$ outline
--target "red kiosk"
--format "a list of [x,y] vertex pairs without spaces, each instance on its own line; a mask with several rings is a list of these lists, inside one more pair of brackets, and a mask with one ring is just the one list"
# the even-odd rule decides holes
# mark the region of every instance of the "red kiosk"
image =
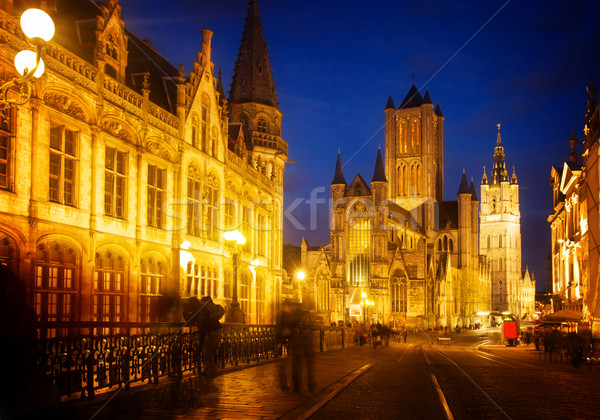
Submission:
[[501,331],[502,339],[502,343],[508,346],[515,346],[518,344],[518,340],[520,333],[519,321],[517,317],[512,314],[503,314],[502,319],[503,321]]

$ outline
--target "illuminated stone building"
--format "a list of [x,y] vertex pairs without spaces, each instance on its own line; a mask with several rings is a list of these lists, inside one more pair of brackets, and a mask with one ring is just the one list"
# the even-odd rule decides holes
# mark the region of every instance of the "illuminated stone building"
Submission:
[[[28,299],[43,322],[96,321],[110,323],[115,332],[119,322],[180,321],[180,300],[190,296],[212,295],[216,302],[229,306],[233,295],[232,247],[222,238],[223,231],[239,228],[248,240],[238,251],[239,299],[248,323],[272,323],[280,295],[283,174],[288,145],[281,137],[281,118],[256,0],[250,2],[228,102],[211,58],[211,30],[202,30],[203,40],[191,71],[171,66],[147,40],[141,40],[126,28],[118,1],[57,0],[50,13],[56,25],[56,35],[46,48],[44,76],[34,83],[32,99],[23,105],[2,108],[0,131],[0,261],[14,269],[26,283]],[[13,56],[25,43],[16,18],[22,11],[14,1],[3,1],[0,18],[0,80],[14,77]],[[50,328],[49,335],[62,334],[65,330]]]
[[481,184],[480,243],[480,253],[486,256],[492,272],[492,310],[497,311],[508,311],[520,317],[534,312],[534,300],[530,297],[535,295],[535,279],[529,275],[528,270],[522,271],[521,254],[521,242],[519,196],[519,186],[514,168],[510,180],[506,168],[504,148],[502,144],[499,123],[496,145],[494,152],[494,162],[489,181],[484,167],[484,172]]
[[574,134],[569,140],[571,148],[569,155],[569,160],[563,163],[562,167],[552,167],[550,183],[553,191],[553,214],[547,218],[551,228],[552,248],[551,258],[552,262],[552,289],[554,310],[567,309],[578,311],[583,310],[583,303],[584,281],[588,275],[586,256],[587,250],[587,225],[586,221],[587,205],[584,190],[584,172],[580,163],[575,149],[578,141]]
[[306,288],[310,293],[307,306],[326,321],[377,321],[395,326],[445,327],[468,326],[477,320],[477,312],[490,310],[490,271],[485,259],[479,256],[478,200],[473,182],[469,184],[463,172],[456,201],[443,201],[443,116],[439,106],[434,106],[427,91],[423,97],[413,85],[398,109],[390,96],[385,109],[385,161],[379,149],[370,185],[359,173],[348,185],[344,176],[341,155],[338,156],[331,188],[331,242],[323,247],[312,248],[303,240],[301,247],[301,267],[307,271]]

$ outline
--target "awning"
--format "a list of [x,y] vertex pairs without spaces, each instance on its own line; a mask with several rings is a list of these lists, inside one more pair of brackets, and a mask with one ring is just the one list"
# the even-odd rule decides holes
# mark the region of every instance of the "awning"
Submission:
[[572,310],[564,309],[566,310],[561,310],[553,313],[546,316],[543,320],[562,322],[575,322],[581,320],[583,316],[582,312]]

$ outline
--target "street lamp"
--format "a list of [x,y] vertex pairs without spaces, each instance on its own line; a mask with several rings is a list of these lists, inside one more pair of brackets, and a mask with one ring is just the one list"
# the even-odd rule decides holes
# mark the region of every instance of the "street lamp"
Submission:
[[367,311],[369,306],[374,306],[374,302],[367,299],[367,295],[366,292],[362,292],[361,295],[362,299],[361,303],[360,303],[363,309],[363,320],[366,325],[366,319]]
[[[21,27],[23,32],[27,37],[30,44],[35,47],[35,51],[27,50],[20,51],[14,58],[14,65],[20,76],[13,79],[0,86],[0,105],[5,106],[11,104],[21,105],[27,102],[31,96],[31,79],[40,77],[43,74],[45,66],[41,57],[43,46],[53,37],[55,30],[54,23],[47,13],[39,9],[28,9],[22,15],[20,21]],[[8,90],[13,87],[17,88],[19,92],[18,98],[14,99],[7,99]]]
[[239,245],[243,245],[246,243],[246,239],[241,232],[236,229],[234,230],[224,232],[223,236],[226,242],[233,242],[233,249],[234,251],[232,256],[233,270],[233,288],[232,299],[229,310],[225,317],[226,322],[240,323],[244,323],[245,316],[240,307],[238,299],[238,275],[237,275],[239,259]]

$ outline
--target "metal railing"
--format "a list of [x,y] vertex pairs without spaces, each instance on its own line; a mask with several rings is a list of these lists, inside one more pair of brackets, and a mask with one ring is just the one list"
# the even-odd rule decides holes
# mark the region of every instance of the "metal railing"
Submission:
[[[200,371],[202,366],[201,337],[196,328],[179,324],[137,324],[133,323],[119,324],[121,335],[94,335],[106,328],[118,328],[107,324],[79,322],[69,324],[70,331],[86,332],[90,334],[73,337],[60,337],[37,340],[37,367],[56,388],[61,397],[92,397],[99,391],[123,388],[127,389],[133,384],[146,382],[157,384],[161,377],[181,377],[185,372]],[[217,353],[217,365],[222,368],[244,364],[258,363],[262,360],[279,357],[274,325],[224,324],[222,337]],[[347,328],[311,326],[313,333],[314,351],[324,351],[343,348],[353,344],[352,330]]]

